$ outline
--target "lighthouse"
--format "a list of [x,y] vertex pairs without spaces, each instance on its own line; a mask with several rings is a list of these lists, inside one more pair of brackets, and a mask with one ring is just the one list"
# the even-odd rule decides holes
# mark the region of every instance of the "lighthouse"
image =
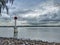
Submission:
[[17,25],[16,27],[17,21],[17,16],[15,16],[14,19],[15,22],[13,23],[15,23],[14,28],[14,38],[17,38],[18,34]]

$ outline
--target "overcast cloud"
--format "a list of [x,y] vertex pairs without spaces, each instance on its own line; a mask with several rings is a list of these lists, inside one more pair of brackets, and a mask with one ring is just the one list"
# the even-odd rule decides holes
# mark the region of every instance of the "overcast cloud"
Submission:
[[[43,23],[43,21],[42,20],[59,20],[60,18],[59,17],[60,17],[60,5],[59,5],[60,3],[59,3],[60,0],[57,0],[57,1],[56,0],[15,0],[13,5],[12,5],[10,3],[7,4],[9,8],[9,15],[6,14],[6,10],[2,11],[2,16],[0,17],[0,22],[2,23],[2,22],[8,22],[9,23],[9,22],[12,22],[11,24],[14,22],[14,19],[13,18],[16,15],[18,17],[17,23],[20,24],[23,23],[24,20],[24,23],[30,24],[30,23]],[[44,25],[46,22],[47,24],[50,23],[50,21],[47,22],[47,21],[44,22]],[[55,5],[55,4],[57,4]],[[56,1],[56,2],[55,2]]]

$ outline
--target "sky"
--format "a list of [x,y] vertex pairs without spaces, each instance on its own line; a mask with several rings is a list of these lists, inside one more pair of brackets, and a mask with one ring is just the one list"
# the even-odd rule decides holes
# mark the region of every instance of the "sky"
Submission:
[[[1,24],[0,25],[12,25],[14,21],[14,18],[12,17],[17,16],[18,17],[17,24],[18,25],[25,23],[29,25],[33,23],[39,23],[44,24],[48,24],[52,23],[50,24],[54,23],[58,23],[59,25],[59,21],[55,21],[60,19],[60,7],[59,3],[60,5],[60,0],[14,0],[14,2],[12,6],[10,3],[6,4],[9,8],[9,13],[7,16],[6,11],[6,10],[3,11],[2,9],[2,16],[0,16],[0,22]],[[50,21],[54,21],[55,22],[50,22]],[[47,20],[49,21],[46,21]],[[5,23],[7,24],[4,24]]]

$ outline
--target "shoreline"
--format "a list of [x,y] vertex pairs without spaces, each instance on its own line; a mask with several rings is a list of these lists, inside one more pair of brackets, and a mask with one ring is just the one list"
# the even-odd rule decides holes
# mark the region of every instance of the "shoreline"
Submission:
[[[6,43],[11,44],[10,43],[12,44],[13,41],[15,45],[22,44],[28,44],[26,45],[31,44],[36,45],[34,44],[41,45],[46,45],[44,44],[49,45],[55,45],[53,44],[57,45],[60,45],[60,43],[52,42],[44,41],[40,40],[36,40],[24,39],[20,38],[22,39],[13,38],[1,37],[0,38],[0,44],[2,41],[4,45]],[[6,45],[7,45],[8,44],[6,44]]]

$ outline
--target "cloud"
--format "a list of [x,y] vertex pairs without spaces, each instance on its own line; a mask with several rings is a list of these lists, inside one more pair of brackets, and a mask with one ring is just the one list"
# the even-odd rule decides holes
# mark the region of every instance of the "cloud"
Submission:
[[60,0],[54,0],[54,6],[56,6],[60,7]]
[[[13,18],[16,15],[18,17],[18,20],[17,21],[18,24],[23,24],[21,23],[22,20],[24,22],[28,24],[30,24],[30,23],[40,23],[40,22],[43,23],[43,22],[41,22],[41,20],[53,20],[53,19],[60,19],[58,18],[59,16],[58,15],[60,14],[58,13],[59,12],[59,7],[58,6],[54,6],[54,4],[52,0],[51,1],[48,0],[48,1],[45,1],[46,2],[42,1],[42,3],[35,2],[36,3],[39,3],[34,6],[32,6],[32,8],[30,8],[31,6],[30,6],[31,4],[30,3],[27,5],[27,3],[26,2],[22,4],[23,1],[21,3],[17,1],[17,2],[15,1],[12,7],[12,6],[8,4],[9,7],[9,12],[10,13],[9,16],[8,15],[6,16],[4,15],[3,17],[5,16],[5,17],[9,17],[7,18],[8,19],[8,18],[11,19],[10,21],[15,20]],[[44,23],[50,23],[46,21]],[[32,4],[34,3],[32,2]],[[25,4],[25,6],[23,6]],[[27,5],[27,7],[25,7]],[[57,14],[56,16],[55,14]],[[16,7],[16,6],[18,6]],[[26,0],[27,1],[27,0]],[[26,4],[25,3],[26,3]],[[4,13],[4,12],[3,12]]]

